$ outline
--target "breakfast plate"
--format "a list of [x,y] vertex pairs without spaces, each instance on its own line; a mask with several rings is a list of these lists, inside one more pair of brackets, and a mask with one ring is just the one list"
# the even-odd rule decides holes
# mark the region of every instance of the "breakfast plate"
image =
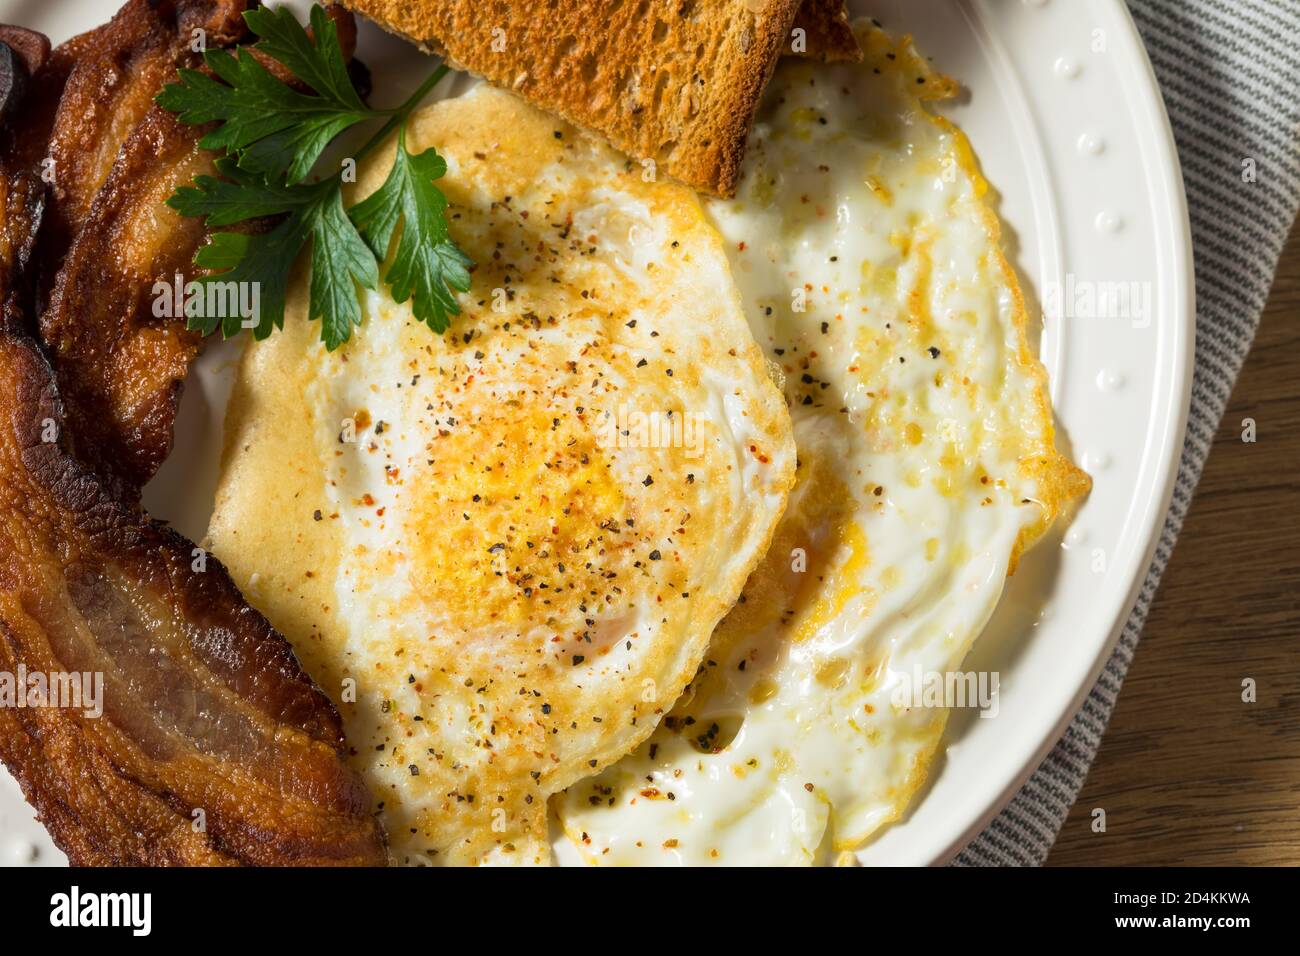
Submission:
[[[863,864],[933,865],[951,858],[1012,796],[1060,735],[1107,660],[1142,583],[1172,491],[1186,418],[1194,342],[1190,239],[1177,157],[1155,81],[1128,12],[1118,0],[1065,3],[1058,0],[866,0],[850,3],[851,14],[871,16],[894,34],[910,33],[931,66],[959,82],[962,93],[937,108],[968,134],[1003,223],[1002,247],[1019,274],[1030,316],[1044,315],[1034,346],[1047,370],[1061,448],[1093,476],[1092,492],[1068,524],[1048,536],[1010,578],[997,610],[964,665],[971,671],[998,675],[996,709],[954,711],[929,778],[900,821],[879,831],[857,854]],[[223,423],[242,342],[210,346],[188,382],[177,421],[175,450],[143,493],[145,506],[195,542],[206,538],[217,488]],[[416,87],[428,68],[426,58],[409,45],[363,22],[357,55],[371,67],[377,101],[398,102]],[[54,864],[63,861],[7,776],[0,786],[0,858],[12,864]],[[113,15],[115,0],[52,5],[20,1],[0,5],[0,19],[44,31],[56,42]],[[459,76],[438,95],[462,93],[474,83]]]

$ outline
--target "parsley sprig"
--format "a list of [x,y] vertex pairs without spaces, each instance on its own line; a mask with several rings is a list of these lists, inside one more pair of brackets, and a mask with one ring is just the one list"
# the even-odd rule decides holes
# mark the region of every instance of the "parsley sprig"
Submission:
[[[184,216],[204,216],[209,227],[224,227],[270,216],[283,217],[270,231],[217,231],[195,256],[195,265],[211,272],[200,283],[257,283],[259,309],[253,333],[258,340],[283,327],[286,289],[292,266],[305,246],[311,244],[309,319],[321,319],[322,340],[330,351],[345,342],[362,319],[357,286],[374,290],[400,224],[401,232],[384,278],[397,302],[412,300],[413,313],[436,333],[444,332],[459,309],[453,292],[469,290],[469,260],[450,236],[446,219],[447,201],[434,182],[446,173],[446,161],[432,148],[412,154],[406,146],[406,119],[449,69],[442,65],[400,106],[386,111],[366,107],[351,82],[334,23],[319,4],[310,14],[311,36],[286,8],[255,8],[244,13],[259,53],[277,61],[313,92],[303,92],[282,81],[246,49],[207,51],[203,57],[209,72],[186,69],[156,99],[186,124],[218,124],[199,141],[202,148],[224,152],[213,176],[200,176],[174,193],[166,202]],[[352,158],[357,163],[397,130],[397,149],[392,170],[381,188],[347,210],[343,203],[343,168],[327,177],[310,178],[324,151],[338,135],[361,123],[382,118],[387,121]],[[201,307],[187,310],[189,326],[208,335],[220,328],[225,338],[239,333],[240,314],[211,314]]]

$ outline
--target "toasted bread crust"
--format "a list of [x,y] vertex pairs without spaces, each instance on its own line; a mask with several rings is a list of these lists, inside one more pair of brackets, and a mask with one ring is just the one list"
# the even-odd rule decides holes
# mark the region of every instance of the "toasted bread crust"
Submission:
[[858,61],[863,57],[855,35],[843,0],[804,0],[794,21],[794,28],[805,30],[806,44],[805,55],[829,62]]
[[[677,0],[655,5],[627,0],[596,5],[587,0],[502,0],[446,2],[430,0],[344,0],[344,5],[400,35],[574,123],[599,132],[621,150],[698,189],[723,196],[733,195],[748,132],[764,88],[782,52],[791,52],[791,30],[803,0]],[[813,0],[805,14],[807,53],[833,59],[851,57],[855,48],[840,0]]]

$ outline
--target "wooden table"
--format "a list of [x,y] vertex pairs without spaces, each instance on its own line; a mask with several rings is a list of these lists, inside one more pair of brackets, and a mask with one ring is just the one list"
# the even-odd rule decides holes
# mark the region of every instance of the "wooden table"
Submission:
[[[1287,245],[1259,332],[1218,433],[1195,499],[1164,578],[1096,762],[1048,860],[1048,865],[1300,864],[1300,231],[1296,229]],[[1105,808],[1107,832],[1092,832],[1092,809]],[[1257,702],[1242,702],[1243,679],[1256,681]],[[1241,441],[1245,418],[1256,422],[1257,442]]]

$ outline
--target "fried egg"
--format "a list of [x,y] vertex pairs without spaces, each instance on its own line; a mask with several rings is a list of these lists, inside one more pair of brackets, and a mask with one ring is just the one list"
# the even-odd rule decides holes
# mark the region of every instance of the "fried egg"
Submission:
[[798,481],[767,557],[716,634],[703,667],[671,714],[634,753],[553,801],[565,835],[558,851],[597,864],[801,864],[838,861],[903,812],[934,758],[952,700],[922,693],[916,675],[953,675],[988,620],[1021,553],[1090,482],[1056,447],[1044,369],[1028,349],[1025,301],[999,243],[999,224],[967,139],[929,105],[956,92],[953,82],[931,71],[909,42],[862,25],[863,64],[782,63],[752,132],[738,196],[706,207],[725,240],[756,338],[782,370],[799,453]]
[[[368,781],[396,863],[548,863],[547,796],[617,761],[651,733],[697,671],[709,639],[766,550],[795,478],[795,454],[788,410],[752,337],[720,238],[689,189],[656,180],[598,141],[502,92],[482,85],[462,97],[434,105],[413,119],[406,137],[413,152],[435,145],[448,162],[443,188],[454,238],[478,266],[449,333],[436,336],[385,289],[364,293],[365,322],[343,348],[326,353],[307,317],[305,282],[292,289],[285,330],[246,351],[227,417],[227,447],[209,540],[251,599],[293,643],[311,673],[341,706],[355,765]],[[392,145],[359,171],[356,199],[379,187],[391,165]]]

